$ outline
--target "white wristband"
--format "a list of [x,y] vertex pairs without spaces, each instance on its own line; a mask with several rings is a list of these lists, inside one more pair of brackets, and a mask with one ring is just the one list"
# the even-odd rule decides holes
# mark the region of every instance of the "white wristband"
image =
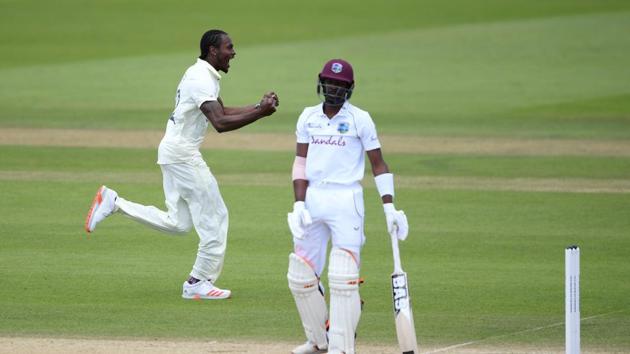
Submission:
[[394,198],[394,182],[392,173],[384,173],[374,177],[376,187],[381,197],[385,195],[390,195]]

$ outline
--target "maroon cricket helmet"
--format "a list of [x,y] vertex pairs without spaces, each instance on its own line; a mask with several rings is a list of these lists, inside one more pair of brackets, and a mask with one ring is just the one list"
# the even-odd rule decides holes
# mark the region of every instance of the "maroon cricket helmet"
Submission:
[[327,61],[319,75],[320,80],[324,78],[339,80],[354,85],[354,80],[353,69],[350,63],[342,59],[334,59]]

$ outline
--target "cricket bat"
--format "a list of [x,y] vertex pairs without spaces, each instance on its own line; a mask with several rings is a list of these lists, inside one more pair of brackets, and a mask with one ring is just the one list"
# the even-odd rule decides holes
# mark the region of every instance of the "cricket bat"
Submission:
[[398,239],[396,235],[392,233],[391,235],[394,265],[394,270],[391,276],[393,306],[394,310],[396,332],[400,350],[404,354],[419,354],[411,305],[408,285],[407,280],[407,274],[402,270],[398,244]]

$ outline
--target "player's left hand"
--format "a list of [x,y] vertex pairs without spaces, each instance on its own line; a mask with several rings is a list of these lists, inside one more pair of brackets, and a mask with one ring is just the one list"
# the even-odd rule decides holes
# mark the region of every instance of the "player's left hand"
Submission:
[[260,112],[261,116],[264,117],[272,115],[276,110],[276,105],[277,107],[276,101],[272,96],[265,94],[262,99],[258,105],[256,105],[256,109]]
[[279,105],[279,98],[277,94],[275,92],[271,91],[264,94],[263,99],[264,100],[265,98],[272,99],[274,102],[274,107],[280,106]]
[[408,224],[407,218],[403,210],[396,210],[393,203],[387,203],[383,205],[386,218],[387,228],[389,233],[395,235],[400,240],[404,240],[407,238],[409,229]]
[[293,236],[297,239],[303,239],[306,235],[306,231],[307,227],[311,225],[312,221],[310,214],[307,210],[303,201],[295,201],[293,211],[288,213],[287,218],[288,224],[291,232]]

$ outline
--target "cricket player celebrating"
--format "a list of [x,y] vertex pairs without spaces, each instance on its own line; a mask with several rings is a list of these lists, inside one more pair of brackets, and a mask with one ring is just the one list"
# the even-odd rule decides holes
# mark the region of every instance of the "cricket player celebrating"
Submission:
[[[317,91],[323,103],[304,109],[297,122],[297,146],[292,175],[295,198],[293,211],[288,214],[288,223],[294,240],[294,251],[289,255],[288,283],[296,304],[307,338],[306,343],[295,348],[292,353],[297,354],[322,353],[355,354],[355,333],[361,313],[361,302],[359,294],[360,252],[365,240],[363,192],[360,183],[364,174],[364,150],[371,164],[377,189],[382,199],[388,230],[396,234],[399,239],[405,239],[408,233],[407,219],[404,213],[396,210],[393,204],[394,190],[393,176],[383,158],[374,124],[369,114],[348,102],[354,89],[353,67],[342,59],[333,59],[326,63],[319,75]],[[320,276],[325,266],[329,238],[332,243],[328,268],[328,276],[330,292],[330,315],[328,311]]]
[[226,32],[219,30],[210,30],[203,35],[200,42],[201,55],[194,65],[188,68],[177,87],[174,110],[167,123],[166,131],[158,150],[158,162],[163,175],[163,187],[167,212],[154,207],[138,204],[119,197],[115,191],[104,186],[98,190],[86,219],[85,227],[87,232],[93,232],[96,225],[114,212],[119,212],[132,219],[164,232],[173,233],[187,233],[193,226],[199,237],[197,256],[188,280],[184,282],[182,297],[186,299],[222,299],[230,297],[231,292],[214,286],[223,267],[228,227],[228,212],[218,188],[217,182],[203,159],[199,149],[203,141],[209,122],[216,131],[220,133],[237,129],[274,113],[278,104],[278,96],[272,92],[265,94],[258,104],[239,108],[225,107],[219,95],[220,71],[227,73],[230,61],[236,55],[232,41]]

